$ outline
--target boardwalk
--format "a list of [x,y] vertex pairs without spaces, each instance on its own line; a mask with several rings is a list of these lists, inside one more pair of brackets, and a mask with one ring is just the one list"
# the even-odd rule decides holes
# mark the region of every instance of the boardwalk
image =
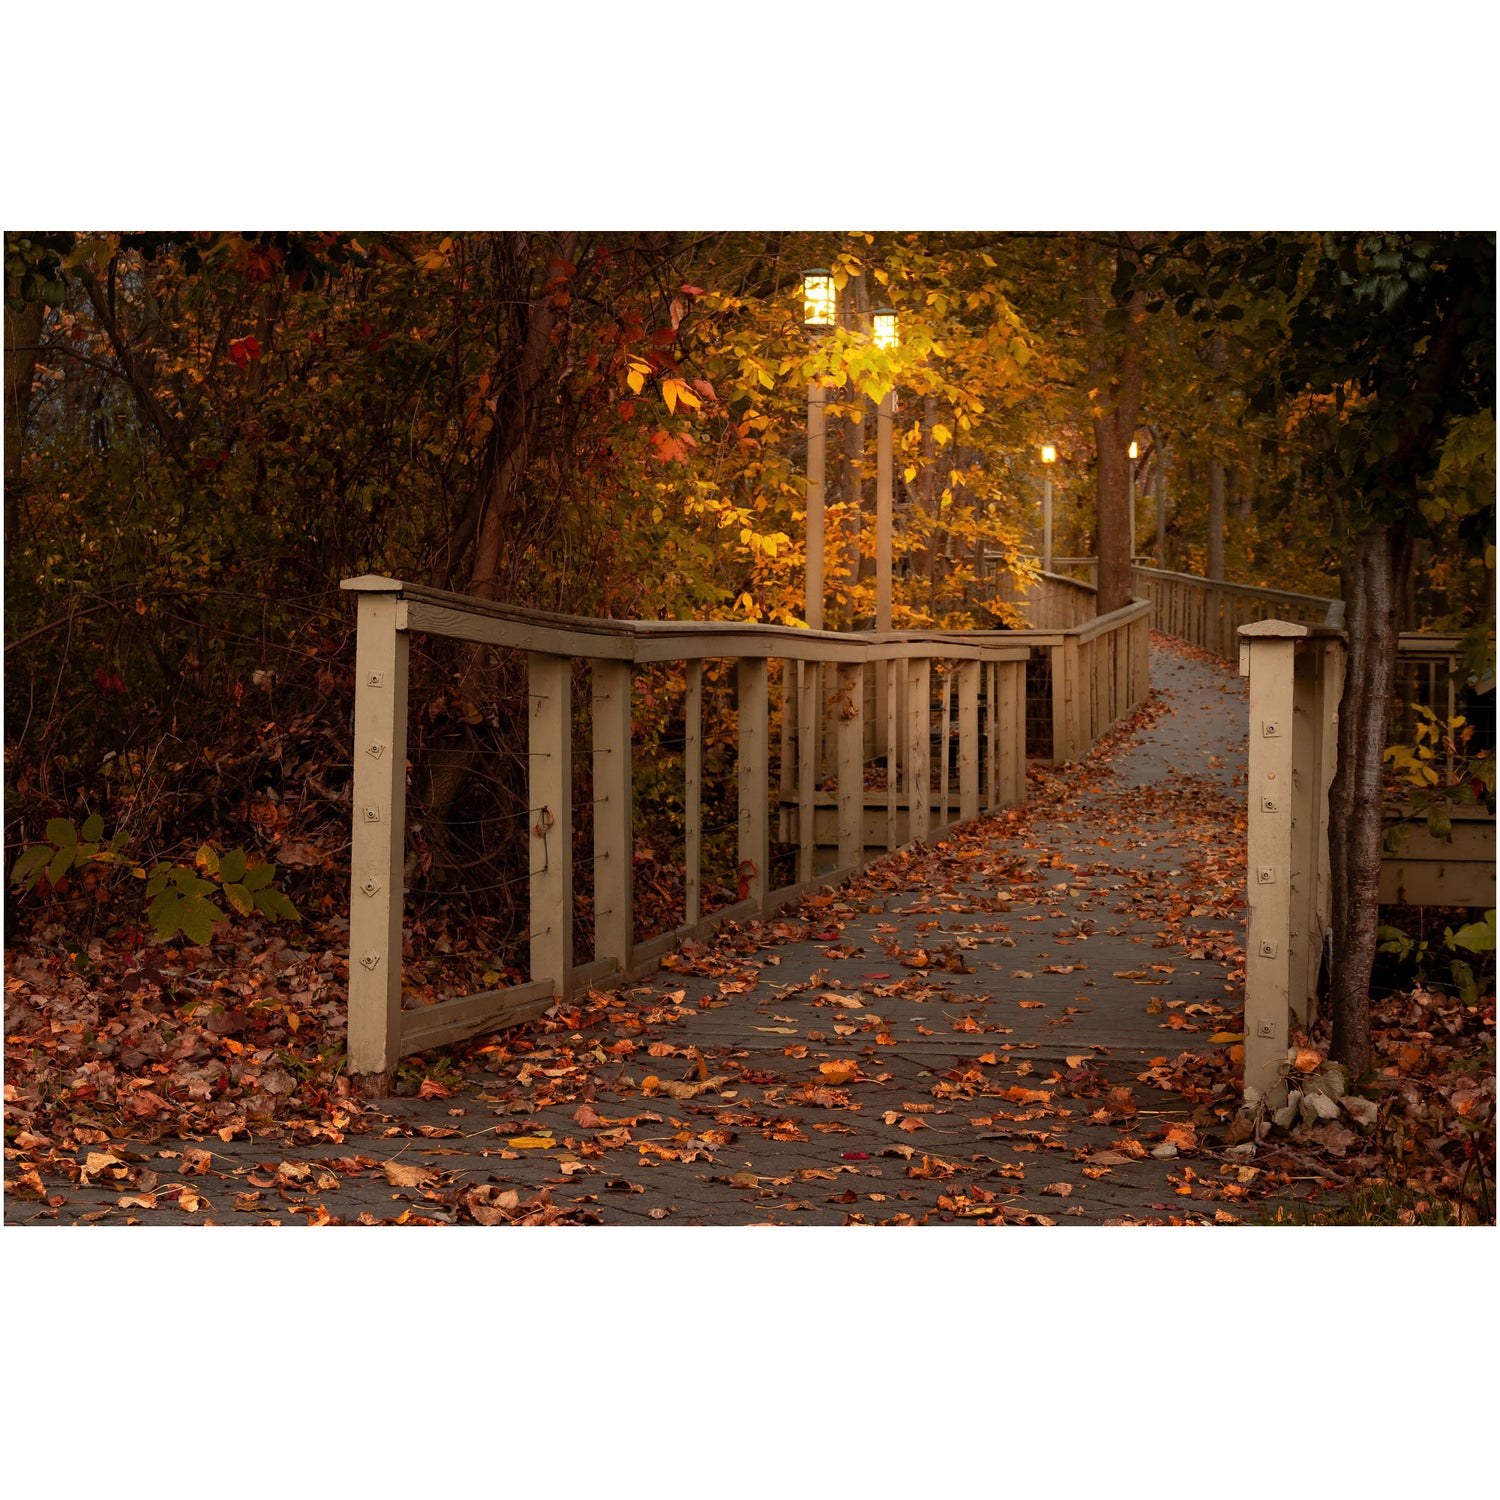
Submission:
[[[652,982],[500,1037],[454,1097],[383,1101],[334,1144],[210,1139],[211,1170],[194,1178],[205,1203],[191,1218],[230,1222],[451,1222],[460,1219],[625,1223],[1146,1222],[1234,1213],[1234,1204],[1193,1202],[1193,1176],[1217,1175],[1219,1163],[1201,1154],[1215,1101],[1200,1099],[1196,1133],[1184,1097],[1153,1088],[1237,1023],[1242,942],[1245,704],[1241,681],[1190,652],[1157,644],[1152,653],[1153,700],[1082,766],[1034,775],[1025,809],[970,825],[938,848],[890,857],[798,912],[687,949]],[[64,1223],[117,1201],[118,1191],[80,1188],[52,1222]]]

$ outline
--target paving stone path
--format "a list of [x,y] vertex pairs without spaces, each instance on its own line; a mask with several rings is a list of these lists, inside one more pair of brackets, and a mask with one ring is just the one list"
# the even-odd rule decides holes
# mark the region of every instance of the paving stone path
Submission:
[[[479,1186],[504,1217],[545,1189],[553,1214],[603,1224],[1092,1223],[1245,1216],[1233,1202],[1202,1201],[1201,1180],[1217,1181],[1221,1162],[1202,1150],[1164,1158],[1150,1154],[1190,1112],[1179,1097],[1143,1084],[1142,1073],[1207,1046],[1240,1004],[1243,863],[1231,817],[1244,796],[1246,711],[1243,683],[1220,666],[1154,643],[1151,674],[1165,712],[1086,765],[1063,772],[1085,789],[1059,803],[1046,776],[1033,779],[1039,805],[1019,818],[991,818],[934,854],[891,857],[815,910],[812,928],[794,915],[726,944],[685,952],[686,971],[665,972],[621,996],[619,1027],[590,1030],[602,1049],[626,1036],[638,1050],[597,1070],[589,1106],[603,1123],[577,1123],[578,1098],[542,1107],[511,1078],[474,1073],[454,1098],[390,1100],[341,1142],[174,1140],[116,1146],[165,1180],[188,1181],[204,1201],[172,1222],[303,1224],[327,1214],[342,1222],[451,1221],[457,1194]],[[51,1223],[126,1219],[118,1186],[73,1186]],[[732,1076],[688,1099],[641,1093],[650,1073],[680,1093],[697,1065],[686,1049],[697,1048],[711,1077]],[[1181,893],[1179,944],[1162,940],[1161,905]],[[187,1151],[211,1150],[207,1171],[182,1179]],[[1123,1109],[1109,1097],[1120,1086],[1133,1090]],[[7,1219],[37,1218],[8,1204]],[[652,1041],[678,1050],[657,1059]]]

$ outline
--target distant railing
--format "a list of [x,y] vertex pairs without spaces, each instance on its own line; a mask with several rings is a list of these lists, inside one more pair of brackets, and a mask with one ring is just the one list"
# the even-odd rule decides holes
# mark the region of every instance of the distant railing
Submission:
[[[1149,689],[1146,602],[1062,630],[840,633],[728,622],[634,622],[567,617],[481,601],[376,576],[345,581],[358,605],[349,971],[349,1069],[384,1089],[400,1057],[532,1017],[584,987],[649,972],[671,948],[724,922],[761,916],[819,886],[844,880],[877,852],[938,839],[955,823],[1025,800],[1025,672],[1034,654],[1048,661],[1053,761],[1079,760],[1106,730],[1144,699]],[[527,762],[529,949],[524,982],[404,1009],[402,971],[407,769],[407,663],[411,636],[423,632],[525,653],[529,725]],[[633,672],[640,665],[684,663],[685,920],[671,931],[638,942],[634,921]],[[732,662],[737,692],[735,747],[740,900],[703,914],[699,894],[703,839],[703,671],[705,662]],[[591,762],[593,955],[574,961],[574,663],[587,663]],[[771,869],[772,821],[796,847],[795,880],[776,888]],[[836,846],[820,859],[818,799],[832,787]],[[885,784],[866,791],[871,745]],[[941,682],[934,730],[934,678]],[[771,753],[779,730],[779,769]]]
[[1237,632],[1244,625],[1271,618],[1300,624],[1341,626],[1344,608],[1341,600],[1209,579],[1137,565],[1132,568],[1132,588],[1137,596],[1149,599],[1153,607],[1153,628],[1220,656],[1232,660],[1238,645]]

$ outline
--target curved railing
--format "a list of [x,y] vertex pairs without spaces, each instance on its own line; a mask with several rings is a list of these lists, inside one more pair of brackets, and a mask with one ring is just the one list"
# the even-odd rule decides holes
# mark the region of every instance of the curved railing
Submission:
[[[649,972],[672,947],[725,921],[761,916],[819,886],[839,882],[879,853],[940,838],[954,824],[1024,800],[1028,666],[1043,663],[1053,761],[1075,760],[1149,691],[1147,602],[1060,629],[841,633],[735,622],[625,621],[577,618],[482,601],[381,577],[346,580],[358,606],[350,924],[349,1069],[381,1088],[402,1056],[534,1016],[581,988]],[[528,978],[520,984],[407,1007],[402,980],[407,774],[407,666],[411,638],[426,633],[524,653],[529,730],[525,795],[527,826]],[[669,932],[638,941],[634,914],[633,675],[657,662],[683,665],[684,920]],[[733,739],[740,900],[709,914],[701,911],[704,663],[732,663],[737,698]],[[574,738],[590,744],[592,856],[579,872],[594,912],[592,957],[575,955]],[[773,823],[796,854],[793,881],[776,886],[770,859]],[[574,705],[574,684],[587,672],[588,702]]]

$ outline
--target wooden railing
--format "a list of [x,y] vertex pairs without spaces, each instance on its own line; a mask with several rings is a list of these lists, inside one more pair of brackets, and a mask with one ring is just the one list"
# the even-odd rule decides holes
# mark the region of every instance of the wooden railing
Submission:
[[[1307,1030],[1315,1014],[1331,908],[1328,795],[1338,764],[1337,725],[1347,654],[1340,628],[1273,619],[1240,626],[1240,671],[1249,681],[1247,801],[1247,896],[1249,912],[1246,947],[1245,1083],[1263,1092],[1276,1086],[1292,1022]],[[1494,902],[1494,819],[1483,808],[1457,811],[1454,835],[1437,841],[1419,827],[1398,854],[1384,854],[1381,863],[1381,901],[1416,904],[1489,906]],[[1452,718],[1460,637],[1411,633],[1400,636],[1398,666],[1431,667],[1428,685],[1434,711]]]
[[[1076,759],[1148,693],[1146,602],[1067,630],[841,633],[725,622],[633,622],[566,617],[481,601],[376,576],[345,581],[358,606],[350,926],[348,1067],[376,1090],[386,1086],[400,1057],[537,1015],[581,988],[648,972],[675,946],[724,922],[762,916],[813,888],[843,880],[879,851],[935,840],[956,823],[1024,800],[1026,667],[1035,652],[1049,660],[1055,761]],[[529,944],[525,982],[404,1009],[402,973],[407,767],[407,667],[411,637],[421,632],[525,653],[529,725],[527,785]],[[635,669],[654,663],[684,664],[685,901],[683,923],[644,942],[636,938],[633,887],[632,677]],[[701,911],[699,873],[703,847],[703,675],[705,662],[732,662],[737,690],[737,850],[742,899],[711,913]],[[577,962],[574,938],[573,744],[575,663],[588,664],[591,758],[593,954]],[[773,819],[796,847],[795,880],[775,888],[770,861]],[[820,856],[819,800],[832,783],[834,838]],[[872,745],[885,785],[865,790]],[[770,666],[779,661],[779,712],[773,715]],[[934,730],[934,678],[942,684]],[[771,754],[779,726],[780,767]]]
[[1322,958],[1331,919],[1328,793],[1337,765],[1337,713],[1344,675],[1345,645],[1336,628],[1281,620],[1265,620],[1240,627],[1240,672],[1249,678],[1247,801],[1247,901],[1244,1062],[1246,1088],[1264,1092],[1275,1087],[1287,1053],[1291,1023],[1307,1029],[1314,1017]]
[[1132,587],[1135,595],[1149,599],[1153,606],[1153,629],[1174,636],[1222,657],[1233,660],[1240,626],[1271,618],[1298,623],[1335,626],[1342,625],[1343,605],[1341,600],[1227,582],[1137,565],[1132,570]]

